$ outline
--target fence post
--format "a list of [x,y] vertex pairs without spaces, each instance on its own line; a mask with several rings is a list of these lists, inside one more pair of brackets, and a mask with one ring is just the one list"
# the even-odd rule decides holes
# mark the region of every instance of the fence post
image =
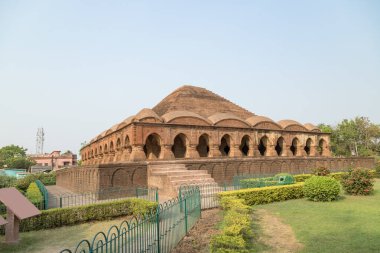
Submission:
[[188,221],[187,206],[187,199],[185,196],[184,201],[185,217],[185,231],[187,235],[188,232]]
[[59,196],[60,200],[59,198],[60,204],[60,208],[62,208],[62,196],[61,195]]
[[138,188],[136,188],[135,192],[136,190],[136,198],[138,198]]
[[159,203],[159,198],[158,191],[158,187],[155,191],[155,198],[157,203]]
[[160,241],[160,209],[159,204],[156,211],[156,215],[157,231],[157,252],[159,253],[161,252]]
[[179,194],[178,198],[179,196],[180,211],[181,213],[183,210],[182,195],[182,186],[180,186],[179,189]]

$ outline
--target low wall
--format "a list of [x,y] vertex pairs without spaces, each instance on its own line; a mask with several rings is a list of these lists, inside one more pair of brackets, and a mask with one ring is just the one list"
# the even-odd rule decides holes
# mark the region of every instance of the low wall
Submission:
[[227,182],[231,182],[235,175],[246,174],[274,174],[282,172],[287,172],[295,174],[309,173],[313,168],[322,167],[328,168],[332,171],[340,171],[345,170],[350,167],[356,167],[373,168],[375,164],[374,158],[361,157],[345,158],[311,157],[301,157],[291,158],[287,157],[281,158],[276,157],[272,158],[234,158],[212,159],[208,158],[195,160],[181,159],[173,161],[160,161],[142,162],[75,167],[59,170],[57,172],[57,185],[71,190],[76,192],[93,191],[110,187],[147,187],[147,164],[154,164],[177,163],[185,164],[188,169],[195,170],[207,170],[217,183]]

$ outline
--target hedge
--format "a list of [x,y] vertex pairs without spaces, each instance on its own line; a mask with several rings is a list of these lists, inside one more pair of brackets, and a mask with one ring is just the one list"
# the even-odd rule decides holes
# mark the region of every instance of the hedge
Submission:
[[340,190],[340,185],[338,181],[332,177],[326,176],[313,176],[305,181],[304,188],[304,196],[310,200],[315,201],[330,201],[337,200],[339,196]]
[[[303,182],[307,179],[308,179],[314,175],[315,174],[297,174],[299,175],[294,175],[295,181],[298,182]],[[347,175],[349,173],[347,172],[337,172],[335,173],[331,173],[326,176],[331,177],[339,181],[341,181],[343,175]],[[368,170],[370,174],[372,177],[376,177],[377,175],[377,174],[376,170]]]
[[233,191],[230,191],[218,193],[219,198],[230,196],[235,196],[240,199],[244,199],[246,205],[252,205],[265,204],[273,202],[282,201],[292,199],[296,199],[303,198],[303,187],[304,183],[295,183],[295,184],[280,186],[274,186],[259,188],[245,189]]
[[[64,226],[75,225],[90,221],[95,221],[105,220],[116,217],[133,215],[136,216],[145,214],[157,208],[157,203],[148,201],[143,199],[138,199],[133,198],[129,199],[115,201],[88,205],[75,207],[50,209],[41,211],[41,215],[20,221],[20,231],[23,232],[55,228]],[[0,232],[4,235],[4,228],[0,228]]]
[[213,253],[231,252],[240,253],[246,253],[251,252],[250,248],[252,247],[252,229],[251,208],[243,203],[243,199],[239,199],[235,196],[229,196],[221,198],[221,205],[224,211],[224,215],[223,220],[221,226],[221,233],[213,236],[210,242],[210,251]]

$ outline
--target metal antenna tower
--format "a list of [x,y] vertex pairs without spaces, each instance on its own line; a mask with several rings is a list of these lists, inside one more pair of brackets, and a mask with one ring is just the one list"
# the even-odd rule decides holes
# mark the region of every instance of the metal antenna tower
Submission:
[[42,128],[38,128],[37,134],[36,145],[36,154],[43,154],[44,137],[44,129]]

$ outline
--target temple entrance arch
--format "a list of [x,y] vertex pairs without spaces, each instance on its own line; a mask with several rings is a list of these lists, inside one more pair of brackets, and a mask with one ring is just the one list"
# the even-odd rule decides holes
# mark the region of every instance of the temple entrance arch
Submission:
[[304,148],[305,152],[306,152],[307,156],[310,156],[312,141],[311,137],[310,139],[309,137],[306,142],[306,144]]
[[258,149],[260,153],[261,156],[265,156],[267,153],[267,147],[269,140],[267,136],[263,136],[260,140],[258,147]]
[[206,134],[202,134],[199,138],[197,147],[196,148],[198,152],[200,158],[201,157],[208,157],[209,155],[209,149],[210,151],[209,144],[209,136]]
[[188,140],[187,142],[187,138],[183,133],[179,134],[174,138],[174,142],[172,147],[172,151],[174,155],[175,158],[185,158],[186,156],[187,146]]
[[239,148],[243,156],[248,156],[249,148],[250,141],[250,137],[246,135],[242,138],[241,143],[241,144]]
[[150,134],[147,138],[145,142],[144,148],[144,152],[146,156],[147,159],[152,160],[157,159],[160,157],[161,149],[161,139],[159,135],[155,134]]
[[295,137],[292,141],[292,144],[290,148],[291,151],[293,156],[297,156],[298,152],[298,148],[299,142],[298,138]]
[[219,149],[221,153],[222,156],[229,156],[230,152],[231,142],[231,137],[227,134],[222,137]]
[[279,137],[276,144],[275,149],[278,156],[283,156],[284,152],[283,153],[285,145],[285,141],[283,137]]

